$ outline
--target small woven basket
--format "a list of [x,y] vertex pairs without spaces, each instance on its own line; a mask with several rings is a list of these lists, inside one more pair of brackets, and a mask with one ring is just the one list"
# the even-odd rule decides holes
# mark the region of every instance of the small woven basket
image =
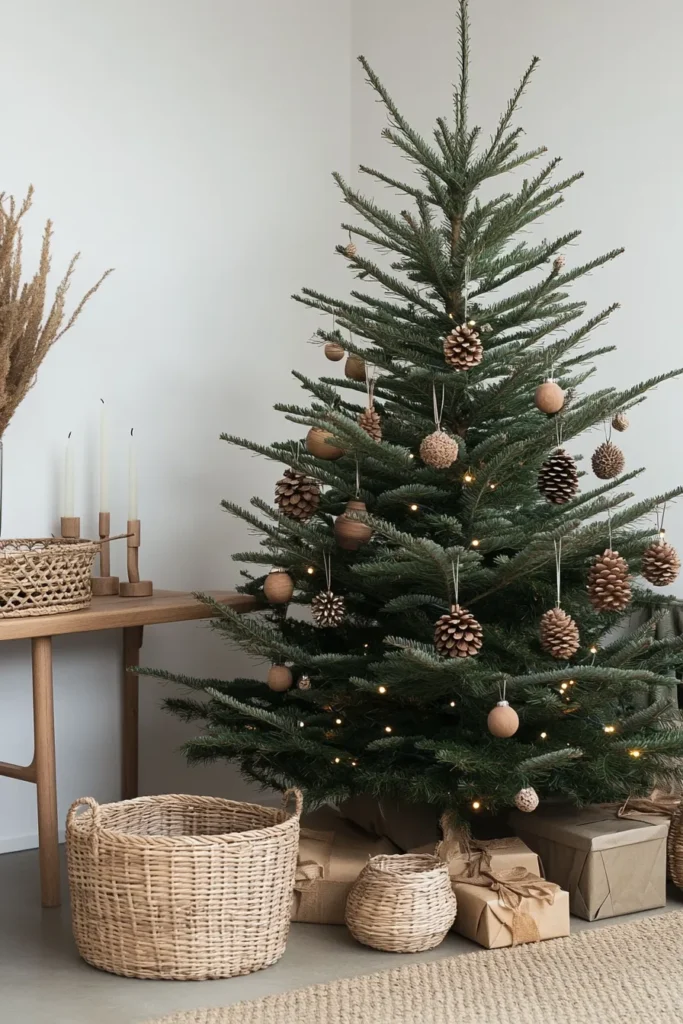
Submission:
[[683,802],[672,814],[668,833],[667,846],[668,874],[670,878],[679,889],[683,889]]
[[94,558],[100,547],[99,543],[86,540],[58,538],[0,540],[0,618],[42,615],[80,610],[91,603],[91,577]]
[[442,942],[455,920],[457,906],[446,863],[431,855],[408,854],[404,855],[382,855],[371,858],[352,887],[346,905],[346,924],[355,939],[365,945],[391,952],[420,952],[436,947]]
[[[297,856],[302,799],[299,791],[287,791],[283,810],[210,797],[161,795],[101,805],[91,798],[81,798],[72,805],[67,818],[67,854],[74,938],[81,957],[95,967],[123,976],[154,979],[201,980],[244,975],[274,964],[283,954],[288,934]],[[290,796],[295,798],[295,813],[290,815],[285,807]]]

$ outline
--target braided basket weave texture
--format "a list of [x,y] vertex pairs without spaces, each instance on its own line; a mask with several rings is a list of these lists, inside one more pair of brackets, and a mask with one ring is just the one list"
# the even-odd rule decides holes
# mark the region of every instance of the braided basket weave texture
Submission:
[[0,618],[42,615],[79,610],[88,607],[91,601],[91,577],[94,558],[99,549],[99,544],[86,540],[58,538],[0,540]]
[[67,817],[67,853],[74,937],[81,957],[93,966],[124,976],[155,979],[200,980],[248,974],[277,962],[284,952],[288,934],[299,837],[299,820],[302,800],[299,791],[287,791],[295,799],[295,812],[210,797],[178,795],[154,796],[102,805],[87,797],[74,802]]

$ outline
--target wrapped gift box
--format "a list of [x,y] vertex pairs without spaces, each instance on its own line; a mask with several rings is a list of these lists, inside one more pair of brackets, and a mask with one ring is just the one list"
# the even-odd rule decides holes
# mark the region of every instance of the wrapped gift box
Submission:
[[517,867],[521,867],[531,874],[542,877],[543,873],[538,855],[532,850],[518,837],[512,837],[490,840],[460,840],[456,837],[450,837],[437,844],[429,844],[413,849],[410,853],[430,853],[435,854],[447,862],[451,878],[467,875],[471,876],[479,874],[483,869],[495,872],[504,871]]
[[546,877],[569,891],[571,913],[588,920],[600,919],[664,906],[666,899],[666,853],[668,818],[639,815],[640,820],[618,816],[616,807],[590,807],[575,811],[564,807],[531,814],[513,812],[509,819],[516,832],[541,857]]
[[452,885],[458,904],[454,931],[487,948],[496,948],[560,937],[569,935],[569,893],[519,867],[507,870],[487,873]]
[[380,854],[395,854],[400,852],[388,839],[371,835],[345,819],[333,807],[324,807],[303,819],[300,834],[299,852],[291,917],[292,921],[323,924],[344,924],[346,900],[351,887],[371,857]]

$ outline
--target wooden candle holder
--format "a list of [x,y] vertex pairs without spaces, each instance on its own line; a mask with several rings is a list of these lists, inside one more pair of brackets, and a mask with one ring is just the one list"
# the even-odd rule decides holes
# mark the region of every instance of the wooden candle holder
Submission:
[[80,539],[80,517],[69,517],[61,516],[61,537],[65,539]]
[[119,594],[119,577],[110,575],[110,512],[100,512],[98,530],[101,544],[100,551],[100,575],[91,578],[93,596],[115,596]]
[[138,561],[138,553],[140,545],[140,519],[127,521],[127,560],[128,582],[120,582],[120,595],[124,597],[147,597],[153,595],[153,583],[148,580],[140,580]]

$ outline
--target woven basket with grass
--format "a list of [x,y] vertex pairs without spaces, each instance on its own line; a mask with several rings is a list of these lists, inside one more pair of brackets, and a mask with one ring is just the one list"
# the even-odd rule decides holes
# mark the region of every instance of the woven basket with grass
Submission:
[[436,857],[429,855],[408,854],[404,855],[382,855],[371,858],[352,887],[346,904],[346,924],[354,938],[365,945],[391,952],[419,952],[433,948],[442,942],[454,922],[456,914],[456,899],[452,889],[447,865]]
[[[201,980],[244,975],[274,964],[283,954],[288,935],[297,857],[302,796],[298,791],[287,791],[283,810],[216,798],[184,795],[160,795],[101,805],[89,797],[74,802],[67,816],[67,854],[74,937],[81,957],[95,967],[128,977],[181,980]],[[294,798],[295,812],[290,814],[286,807],[289,796]]]
[[99,549],[99,543],[85,540],[54,538],[0,540],[0,618],[42,615],[79,610],[88,606],[91,600],[91,575],[94,558]]

